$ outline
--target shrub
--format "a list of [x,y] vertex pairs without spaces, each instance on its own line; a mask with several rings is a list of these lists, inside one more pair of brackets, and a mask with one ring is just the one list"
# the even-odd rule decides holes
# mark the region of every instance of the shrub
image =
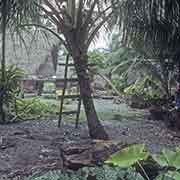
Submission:
[[[8,67],[7,68],[5,74],[5,80],[4,84],[0,83],[0,89],[4,91],[0,92],[3,93],[4,101],[3,107],[4,111],[8,114],[8,118],[10,115],[10,118],[15,110],[15,105],[16,99],[18,95],[20,92],[20,80],[19,80],[24,74],[23,70],[13,65],[12,65]],[[0,80],[2,74],[0,73]],[[1,68],[0,71],[1,72]]]
[[43,92],[48,93],[54,93],[56,91],[56,87],[55,83],[51,82],[45,82],[43,88]]
[[56,102],[50,101],[46,101],[40,98],[28,98],[26,99],[18,99],[17,102],[17,110],[18,114],[19,114],[24,117],[31,116],[37,116],[35,115],[42,116],[47,116],[58,113],[59,107]]

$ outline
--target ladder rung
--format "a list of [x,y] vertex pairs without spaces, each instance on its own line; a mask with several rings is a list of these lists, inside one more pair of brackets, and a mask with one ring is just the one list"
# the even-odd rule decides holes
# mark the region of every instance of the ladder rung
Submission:
[[56,82],[62,82],[67,81],[74,82],[78,82],[78,78],[67,78],[69,79],[64,80],[66,79],[56,79]]
[[61,113],[67,115],[72,114],[77,114],[79,112],[77,111],[66,111],[64,112]]
[[[68,65],[64,63],[58,63],[58,65],[63,66],[74,66],[74,63],[69,63]],[[98,64],[93,63],[91,63],[86,65],[90,66],[96,66]]]
[[[65,95],[64,98],[68,98],[66,99],[71,98],[79,98],[81,96],[79,95]],[[60,98],[63,96],[61,95],[57,96]]]
[[69,63],[68,65],[64,63],[58,63],[58,65],[63,66],[74,66],[74,64],[73,63]]

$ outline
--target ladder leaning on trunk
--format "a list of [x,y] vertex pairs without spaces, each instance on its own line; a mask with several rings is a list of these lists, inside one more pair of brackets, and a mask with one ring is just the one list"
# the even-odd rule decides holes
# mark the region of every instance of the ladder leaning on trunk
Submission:
[[[62,119],[62,115],[65,114],[65,115],[76,114],[76,121],[75,125],[76,129],[78,127],[80,111],[81,109],[81,98],[80,94],[66,95],[67,86],[68,82],[77,82],[76,86],[77,86],[78,89],[79,87],[79,85],[78,78],[68,78],[68,67],[73,67],[74,65],[73,63],[69,63],[69,60],[70,56],[68,55],[67,54],[66,61],[65,63],[60,63],[57,65],[61,66],[65,66],[65,70],[64,74],[63,85],[62,94],[58,97],[61,99],[60,103],[60,107],[58,123],[58,127],[62,126],[61,125]],[[74,99],[75,97],[78,101],[77,110],[73,111],[63,111],[64,103],[64,99]]]

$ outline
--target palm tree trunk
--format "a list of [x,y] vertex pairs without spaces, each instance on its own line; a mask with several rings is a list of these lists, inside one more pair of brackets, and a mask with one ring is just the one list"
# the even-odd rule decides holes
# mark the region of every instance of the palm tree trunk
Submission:
[[5,113],[3,109],[4,101],[4,93],[5,89],[4,85],[5,81],[5,70],[6,72],[5,63],[5,46],[6,30],[6,18],[7,14],[6,9],[6,2],[8,1],[4,0],[2,2],[2,7],[1,11],[2,15],[2,52],[1,69],[1,87],[0,92],[1,90],[0,95],[0,113],[1,117],[0,122],[3,123],[5,122]]
[[180,108],[180,61],[177,66],[178,68],[177,81],[176,95],[176,105],[179,110]]
[[75,66],[78,77],[80,88],[80,94],[83,101],[85,111],[87,119],[90,137],[93,139],[101,139],[105,140],[109,139],[109,138],[106,132],[100,122],[97,115],[94,104],[93,99],[91,94],[91,90],[89,78],[87,70],[87,58],[83,56],[83,58],[81,55],[73,57],[75,64]]

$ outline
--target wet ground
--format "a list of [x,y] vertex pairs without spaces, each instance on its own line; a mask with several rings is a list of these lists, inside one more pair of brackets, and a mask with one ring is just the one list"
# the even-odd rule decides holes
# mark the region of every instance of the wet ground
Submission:
[[[64,120],[61,128],[57,128],[57,120],[50,120],[28,121],[14,124],[4,125],[0,125],[0,174],[1,180],[4,174],[8,180],[14,178],[12,177],[24,176],[28,175],[38,170],[53,169],[57,169],[62,167],[62,161],[60,157],[60,152],[59,147],[62,143],[72,141],[86,140],[89,139],[87,126],[85,121],[81,122],[78,129],[75,129],[73,121]],[[110,119],[106,116],[102,116],[103,120],[102,122],[110,137],[113,140],[121,141],[129,143],[144,143],[149,151],[156,153],[160,152],[163,148],[167,147],[171,148],[180,145],[180,135],[167,129],[164,123],[160,121],[151,121],[147,119],[147,112],[128,108],[125,104],[115,105],[110,101],[98,100],[96,103],[96,107],[100,104],[98,108],[98,113],[109,112],[113,111],[112,118],[114,119]],[[128,117],[132,117],[129,120]]]

